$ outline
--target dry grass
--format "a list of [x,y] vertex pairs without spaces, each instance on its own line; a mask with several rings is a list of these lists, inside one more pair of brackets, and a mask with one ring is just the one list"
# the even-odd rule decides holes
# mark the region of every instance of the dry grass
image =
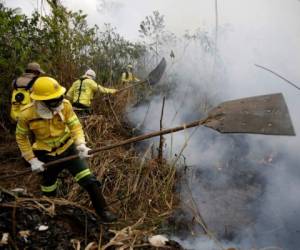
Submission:
[[[122,245],[140,244],[140,239],[154,232],[165,219],[171,214],[178,203],[178,199],[174,191],[176,179],[176,169],[166,164],[160,165],[150,155],[150,149],[143,153],[138,154],[133,146],[119,147],[112,150],[102,152],[90,158],[90,168],[102,183],[103,193],[106,198],[108,203],[113,211],[119,214],[120,218],[118,222],[110,228],[114,230],[116,237],[112,240],[120,242],[120,237],[125,235]],[[93,105],[94,112],[91,116],[82,118],[82,122],[88,143],[91,148],[96,148],[101,146],[119,142],[132,136],[132,132],[128,127],[127,123],[123,116],[128,100],[128,93],[125,91],[116,96],[96,98]],[[67,174],[63,172],[60,179],[59,196],[71,202],[83,207],[92,208],[91,203],[86,192]],[[13,137],[6,137],[5,144],[9,139],[9,148],[2,144],[0,146],[1,150],[12,156],[15,160],[6,162],[1,158],[0,169],[3,174],[12,173],[11,169],[17,172],[25,168],[20,158],[14,158],[18,151]],[[20,187],[26,188],[34,197],[38,198],[39,191],[38,178],[34,173],[25,177],[16,177],[13,181],[9,180],[1,183],[2,187],[9,189]]]
[[[103,192],[109,204],[110,202],[112,209],[120,215],[119,227],[127,227],[143,218],[143,224],[145,228],[158,226],[173,210],[178,201],[174,191],[176,169],[168,165],[159,165],[155,159],[151,159],[150,150],[148,150],[142,154],[138,154],[132,146],[126,148],[122,147],[107,151],[102,152],[94,156],[90,161],[90,168],[102,182]],[[100,111],[96,109],[94,115],[84,118],[84,128],[89,144],[92,148],[96,148],[105,145],[119,142],[128,138],[129,131],[121,126],[124,122],[122,116],[127,100],[127,95],[125,93],[114,98],[98,100],[94,103],[94,107],[101,107]],[[79,186],[71,184],[66,198],[72,201],[76,201],[84,205],[90,205],[86,194],[81,192]],[[113,113],[119,115],[120,123],[117,123]]]

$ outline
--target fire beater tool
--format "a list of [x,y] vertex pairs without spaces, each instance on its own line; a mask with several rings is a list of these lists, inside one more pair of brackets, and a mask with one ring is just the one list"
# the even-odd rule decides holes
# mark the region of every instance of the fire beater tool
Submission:
[[[222,103],[208,112],[207,116],[205,118],[179,126],[150,133],[131,138],[118,143],[113,144],[90,150],[88,154],[92,155],[102,151],[109,150],[118,147],[137,142],[158,136],[173,133],[190,128],[198,126],[204,126],[222,133],[247,133],[254,134],[275,135],[294,136],[295,134],[289,112],[283,96],[280,92],[275,94],[271,94],[251,97],[228,101]],[[50,162],[45,164],[44,167],[49,167],[79,157],[78,155],[73,155]],[[31,173],[29,169],[19,173],[0,177],[0,180]]]

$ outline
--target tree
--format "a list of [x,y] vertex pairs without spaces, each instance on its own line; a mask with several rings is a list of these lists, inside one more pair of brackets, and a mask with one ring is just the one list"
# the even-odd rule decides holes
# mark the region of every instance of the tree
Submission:
[[98,30],[97,41],[96,46],[94,46],[93,57],[93,63],[97,72],[100,73],[100,77],[102,81],[111,83],[117,81],[121,73],[124,68],[128,63],[138,59],[141,55],[142,56],[145,50],[141,44],[135,43],[130,42],[124,39],[121,35],[116,32],[116,29],[109,24],[105,24],[103,30]]
[[165,49],[169,50],[169,45],[176,43],[176,36],[172,33],[166,30],[165,29],[165,23],[164,16],[157,11],[153,11],[153,15],[147,16],[145,18],[140,24],[140,30],[139,28],[140,37],[144,40],[144,44],[151,53],[152,51],[150,58],[155,58],[155,64],[157,64],[161,56],[166,53],[170,53]]
[[37,54],[35,49],[36,47],[35,41],[38,40],[39,31],[37,27],[38,19],[38,15],[33,15],[31,19],[25,16],[26,15],[21,14],[19,9],[6,8],[1,2],[0,5],[0,46],[0,73],[1,83],[0,87],[1,95],[0,103],[1,109],[1,115],[0,119],[4,121],[8,121],[7,117],[8,117],[9,96],[12,79],[22,72],[25,66],[29,60],[39,60],[39,54]]
[[0,84],[1,98],[0,103],[2,107],[0,121],[8,121],[10,89],[6,87],[11,85],[12,80],[22,73],[28,62],[33,61],[38,61],[47,73],[54,76],[59,82],[67,87],[87,69],[92,68],[96,70],[98,74],[98,80],[102,82],[116,82],[124,65],[130,61],[137,60],[144,52],[144,48],[141,44],[129,42],[118,34],[115,29],[108,24],[104,25],[104,29],[100,30],[97,26],[90,27],[87,23],[87,15],[81,11],[75,12],[68,10],[58,0],[46,0],[50,8],[50,14],[41,16],[38,12],[34,12],[30,17],[20,13],[19,9],[7,8],[0,2],[0,72],[1,86]]

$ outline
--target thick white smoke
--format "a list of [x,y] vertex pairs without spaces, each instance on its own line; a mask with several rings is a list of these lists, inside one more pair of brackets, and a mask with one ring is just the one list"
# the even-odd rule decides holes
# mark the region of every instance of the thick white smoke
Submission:
[[[225,238],[243,249],[260,248],[271,246],[294,250],[299,246],[299,212],[300,198],[298,194],[300,187],[300,171],[298,167],[299,157],[298,150],[300,143],[299,137],[292,137],[252,135],[221,135],[206,128],[198,128],[195,133],[191,130],[166,137],[167,155],[179,153],[189,136],[193,133],[183,153],[189,167],[187,178],[194,198],[208,227],[217,235]],[[203,52],[203,45],[193,42],[187,47],[181,43],[175,49],[175,62],[169,58],[167,74],[160,84],[171,81],[175,83],[165,105],[164,127],[169,127],[197,119],[202,117],[210,106],[226,100],[256,95],[282,92],[288,105],[296,133],[300,131],[298,108],[300,104],[300,92],[268,72],[254,66],[254,64],[260,64],[272,69],[295,82],[300,82],[300,74],[298,68],[300,64],[299,49],[299,15],[295,16],[297,10],[300,14],[300,3],[296,1],[260,1],[261,5],[256,5],[251,18],[245,18],[250,13],[239,13],[242,22],[221,26],[218,38],[218,55],[216,67],[214,70],[214,56]],[[130,118],[136,123],[144,121],[145,132],[159,129],[159,124],[162,96],[156,96],[150,103],[139,107],[130,113]],[[196,249],[214,249],[214,243],[199,238],[193,241],[189,240],[185,247]],[[182,203],[186,204],[188,195],[187,190],[182,186]],[[251,6],[250,2],[243,1],[245,5]],[[212,34],[213,27],[207,31]]]

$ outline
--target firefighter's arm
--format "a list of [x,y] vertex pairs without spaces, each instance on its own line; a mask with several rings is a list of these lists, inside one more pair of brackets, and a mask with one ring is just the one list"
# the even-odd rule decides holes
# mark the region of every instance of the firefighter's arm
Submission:
[[22,116],[20,116],[16,127],[16,140],[19,148],[22,154],[22,155],[26,161],[29,161],[35,157],[34,153],[33,152],[29,138],[30,131],[28,123]]
[[67,112],[66,113],[65,120],[66,118],[66,123],[71,132],[71,135],[76,145],[85,144],[85,138],[83,130],[80,122],[77,116],[73,110],[71,104],[68,102],[65,107],[66,107]]
[[90,157],[89,152],[91,149],[86,146],[85,138],[83,130],[79,120],[72,108],[70,104],[68,104],[68,112],[66,117],[66,121],[69,128],[71,132],[71,135],[73,139],[80,158],[85,158]]
[[117,89],[110,88],[106,88],[97,83],[93,81],[92,83],[91,81],[91,85],[94,92],[99,91],[102,93],[111,94],[113,94],[117,92]]
[[117,89],[110,88],[106,88],[100,85],[98,85],[99,91],[103,93],[113,94],[117,92]]

